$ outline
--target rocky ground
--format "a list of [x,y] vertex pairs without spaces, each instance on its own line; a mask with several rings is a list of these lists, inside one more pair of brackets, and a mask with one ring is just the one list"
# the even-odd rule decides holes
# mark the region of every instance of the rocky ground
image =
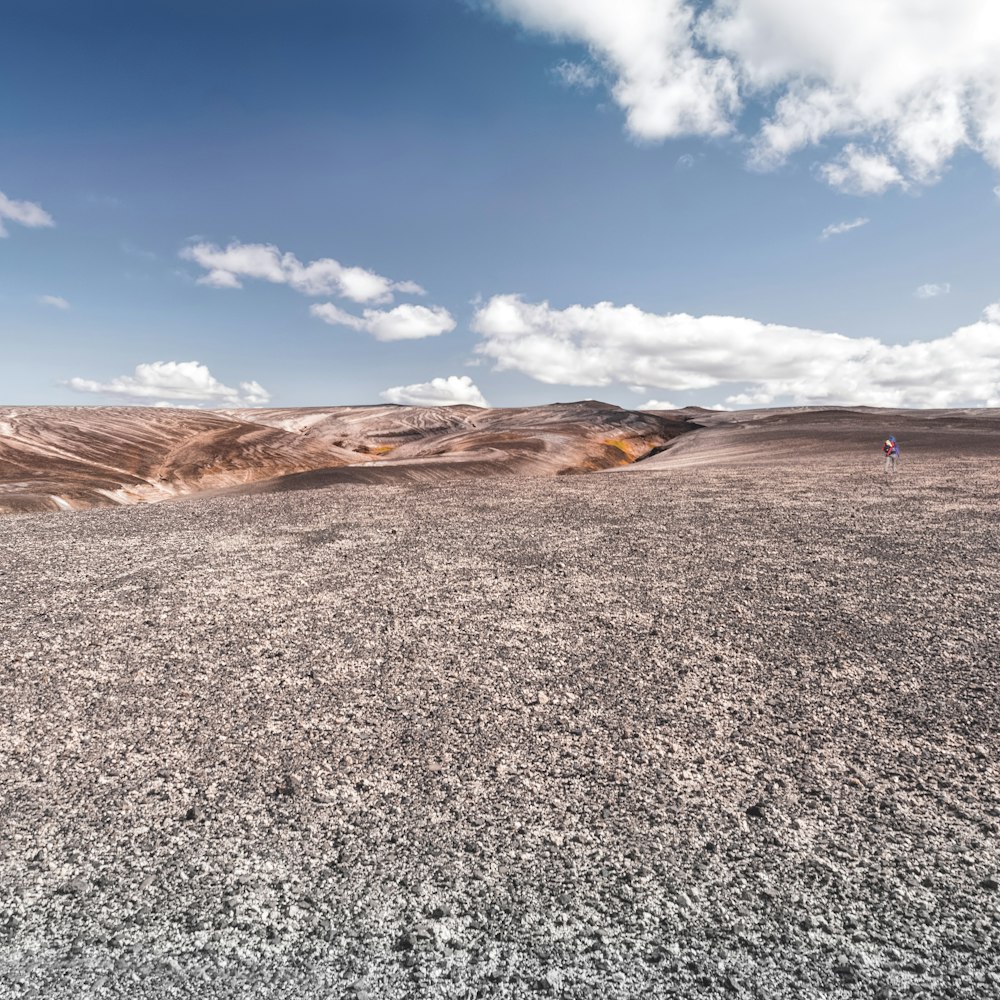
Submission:
[[913,458],[890,487],[870,460],[767,464],[378,488],[358,486],[0,520],[0,996],[265,998],[678,997],[1000,997],[1000,515],[1000,459],[952,452]]

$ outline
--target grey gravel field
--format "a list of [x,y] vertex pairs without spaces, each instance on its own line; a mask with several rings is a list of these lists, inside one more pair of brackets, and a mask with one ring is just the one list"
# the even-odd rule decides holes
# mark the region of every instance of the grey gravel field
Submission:
[[233,496],[82,513],[25,515],[0,521],[0,997],[386,998],[643,997],[1000,997],[1000,604],[1000,459],[942,455],[906,466],[890,487],[871,461],[789,463],[383,487],[349,486],[275,495]]

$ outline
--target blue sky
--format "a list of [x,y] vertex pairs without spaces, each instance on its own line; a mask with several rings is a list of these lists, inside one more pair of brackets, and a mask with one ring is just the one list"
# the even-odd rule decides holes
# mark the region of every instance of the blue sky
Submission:
[[[922,75],[903,70],[920,62],[921,34],[897,54],[898,77],[866,76],[864,48],[907,33],[868,23],[859,0],[857,42],[831,31],[798,41],[811,27],[759,0],[741,0],[729,21],[710,22],[681,0],[583,0],[572,15],[556,0],[364,0],[129,1],[14,0],[5,5],[0,223],[1,404],[179,403],[197,405],[485,401],[502,407],[592,397],[629,406],[858,402],[915,405],[1000,405],[1000,139],[1000,24],[984,0],[940,3],[933,38],[955,61]],[[662,16],[674,9],[688,18],[688,34],[667,35]],[[956,102],[938,100],[944,80],[953,81]],[[888,0],[906,18],[913,0]],[[818,73],[826,89],[802,96]],[[829,1],[830,18],[852,5]]]

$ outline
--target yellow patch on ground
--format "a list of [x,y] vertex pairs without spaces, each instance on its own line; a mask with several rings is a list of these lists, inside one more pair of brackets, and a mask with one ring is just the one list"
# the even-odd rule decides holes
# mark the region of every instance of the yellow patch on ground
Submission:
[[633,449],[633,443],[620,439],[609,439],[602,440],[602,445],[613,447],[622,452],[626,459],[630,462],[634,460],[635,456]]

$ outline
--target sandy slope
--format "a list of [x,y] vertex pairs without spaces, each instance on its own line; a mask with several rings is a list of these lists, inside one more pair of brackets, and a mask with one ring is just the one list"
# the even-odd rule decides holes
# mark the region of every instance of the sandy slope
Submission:
[[[630,462],[688,429],[684,416],[638,413],[595,401],[530,408],[485,410],[467,406],[432,408],[389,406],[199,411],[141,407],[68,407],[0,408],[0,512],[73,509],[170,499],[226,489],[236,493],[251,483],[251,492],[286,491],[344,482],[415,482],[498,475],[553,474],[603,469]],[[392,465],[388,471],[354,471],[344,468],[384,462]]]
[[724,412],[685,412],[698,429],[697,433],[678,437],[667,449],[642,463],[641,470],[676,469],[708,465],[798,464],[864,461],[866,457],[878,456],[883,440],[892,433],[900,441],[902,461],[934,458],[940,455],[963,455],[971,458],[982,453],[994,455],[1000,451],[1000,409],[914,410],[836,407],[806,407]]
[[[308,431],[379,456],[377,460],[283,476],[215,492],[231,494],[282,492],[351,484],[375,485],[437,483],[459,479],[574,474],[624,467],[656,451],[694,428],[685,411],[656,414],[626,410],[596,401],[538,407],[483,410],[469,406],[432,409],[390,407],[337,409],[311,423]],[[298,410],[268,411],[257,418],[282,427],[293,426],[302,419]]]
[[282,473],[338,464],[355,457],[341,449],[317,449],[288,431],[247,421],[238,422],[218,412],[137,407],[0,407],[0,513],[13,511],[79,509],[164,499],[212,487],[242,483]]
[[900,433],[905,463],[892,486],[883,483],[877,456],[881,417],[843,453],[818,447],[808,462],[788,452],[719,464],[644,463],[625,475],[496,478],[430,486],[343,487],[0,521],[0,797],[0,995],[7,997],[386,997],[761,998],[998,997],[1000,932],[1000,459],[989,435],[968,432],[916,447],[916,425]]
[[876,453],[885,434],[895,431],[908,455],[961,448],[992,447],[1000,437],[1000,412],[983,410],[905,411],[838,408],[807,408],[719,413],[697,408],[663,412],[636,412],[594,400],[530,408],[484,409],[468,406],[430,408],[387,406],[192,411],[142,407],[0,408],[0,513],[91,508],[206,495],[284,492],[352,484],[424,484],[497,476],[557,475],[634,468],[645,471],[706,465],[812,461],[814,456],[849,458]]

